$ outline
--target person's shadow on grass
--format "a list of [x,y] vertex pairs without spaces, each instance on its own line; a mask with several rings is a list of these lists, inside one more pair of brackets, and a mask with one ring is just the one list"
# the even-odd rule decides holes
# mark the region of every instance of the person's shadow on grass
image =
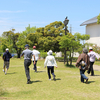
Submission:
[[95,76],[100,76],[100,75],[92,75]]
[[61,80],[60,78],[55,78],[54,81]]
[[35,80],[37,81],[31,81],[30,84],[39,82],[43,82],[39,80]]
[[6,73],[9,74],[16,74],[17,72],[8,73],[10,72]]
[[40,73],[45,72],[47,71],[37,71],[37,73]]
[[88,81],[87,85],[88,84],[95,82],[96,81]]

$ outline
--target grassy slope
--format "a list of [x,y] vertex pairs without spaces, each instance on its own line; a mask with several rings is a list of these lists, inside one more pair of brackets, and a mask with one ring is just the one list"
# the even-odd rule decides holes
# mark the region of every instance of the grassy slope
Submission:
[[38,73],[34,73],[34,72],[32,69],[33,65],[31,63],[30,69],[30,73],[32,84],[26,84],[26,78],[23,63],[23,59],[18,59],[12,58],[10,62],[10,68],[8,71],[7,75],[4,75],[3,71],[2,70],[3,62],[1,58],[0,59],[0,82],[5,93],[0,97],[1,100],[7,99],[8,100],[91,100],[100,100],[100,73],[99,71],[95,71],[96,76],[91,76],[86,74],[88,73],[84,73],[89,77],[89,84],[81,83],[80,80],[79,70],[76,68],[71,68],[65,67],[63,63],[61,62],[57,62],[58,66],[58,68],[55,68],[56,80],[56,81],[51,80],[51,81],[48,80],[47,71],[47,69],[43,67],[44,60],[39,60],[37,64],[39,66],[38,69]]

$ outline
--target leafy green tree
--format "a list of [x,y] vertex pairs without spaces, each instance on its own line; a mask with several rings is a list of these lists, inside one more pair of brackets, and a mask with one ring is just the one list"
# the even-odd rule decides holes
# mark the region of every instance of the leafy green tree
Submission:
[[36,27],[30,27],[30,23],[27,28],[26,26],[26,30],[22,32],[26,37],[29,33],[35,33],[36,31]]
[[[59,39],[59,44],[61,49],[63,50],[66,49],[67,53],[69,52],[69,54],[66,55],[69,56],[70,60],[70,66],[72,64],[73,54],[74,52],[80,45],[79,41],[76,41],[74,36],[70,33],[66,33],[68,34],[64,36],[63,35],[60,41]],[[69,64],[68,61],[68,56],[67,59],[67,66]]]
[[19,37],[17,38],[16,47],[18,48],[17,52],[18,56],[19,59],[21,53],[25,46],[25,44],[29,44],[30,48],[34,42],[34,36],[33,36],[36,31],[36,27],[30,27],[30,23],[28,27],[26,27],[26,30],[19,34]]
[[41,33],[35,32],[36,33],[32,33],[28,34],[26,40],[27,38],[28,42],[32,48],[33,44],[34,45],[38,48],[39,48],[39,42],[42,35]]
[[97,17],[97,23],[100,24],[100,13]]
[[86,34],[81,35],[81,33],[75,33],[74,36],[76,41],[79,41],[81,44],[81,46],[77,49],[78,53],[81,53],[82,49],[86,46],[87,43],[84,42],[89,39],[90,39],[90,35]]
[[14,29],[13,29],[9,31],[3,32],[2,37],[2,47],[3,51],[7,48],[9,48],[12,53],[13,51],[13,47],[16,51],[19,59],[22,49],[23,48],[18,48],[16,44],[17,44],[19,35],[21,34],[19,33],[14,33]]
[[38,43],[39,47],[45,51],[47,51],[51,49],[55,52],[56,51],[60,51],[59,46],[59,44],[58,39],[62,36],[64,35],[64,24],[60,21],[56,21],[52,23],[51,23],[48,25],[44,27],[38,28],[37,27],[36,33],[37,31],[40,35],[40,32],[42,34],[40,38],[39,39]]

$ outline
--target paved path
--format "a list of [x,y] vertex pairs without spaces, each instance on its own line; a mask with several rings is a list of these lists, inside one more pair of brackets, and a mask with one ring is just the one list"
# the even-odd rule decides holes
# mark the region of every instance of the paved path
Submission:
[[97,71],[100,71],[100,66],[96,65],[93,65],[93,69]]
[[[94,63],[93,68],[95,71],[100,71],[100,66],[99,65],[95,65]],[[73,64],[75,64],[74,62]]]

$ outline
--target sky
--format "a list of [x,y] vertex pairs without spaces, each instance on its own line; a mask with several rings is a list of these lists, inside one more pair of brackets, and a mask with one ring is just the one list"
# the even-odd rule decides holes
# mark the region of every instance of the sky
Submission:
[[46,27],[44,26],[48,25],[53,22],[58,21],[64,21],[67,16],[69,20],[68,27],[69,32],[71,28],[72,35],[73,34],[77,32],[82,33],[80,34],[85,34],[85,26],[80,26],[83,22],[92,18],[99,15],[100,13],[100,0],[0,0],[0,37],[4,31],[8,31],[12,29],[13,28],[16,30],[15,33],[25,31],[25,29],[30,23],[30,27],[32,27],[36,26],[37,28],[42,27]]

